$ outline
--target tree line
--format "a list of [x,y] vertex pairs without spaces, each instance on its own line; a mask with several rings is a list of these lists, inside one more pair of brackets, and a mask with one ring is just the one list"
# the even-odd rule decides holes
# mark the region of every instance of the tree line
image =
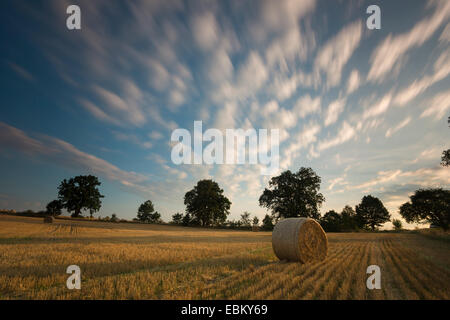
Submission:
[[[354,210],[351,206],[345,206],[340,213],[332,209],[321,216],[320,209],[326,198],[320,192],[321,179],[312,168],[301,167],[297,172],[285,171],[278,176],[272,177],[267,188],[263,192],[259,198],[259,205],[271,212],[262,219],[261,229],[270,231],[279,219],[294,217],[309,217],[317,220],[327,232],[355,231],[360,230],[376,230],[384,223],[390,221],[391,216],[380,199],[371,195],[364,196]],[[218,183],[210,179],[205,179],[197,182],[193,189],[187,192],[184,197],[185,213],[175,213],[172,217],[172,224],[189,226],[239,228],[246,229],[260,225],[258,216],[251,218],[249,212],[244,212],[239,220],[227,220],[232,202],[224,194]],[[103,196],[98,188],[101,184],[98,178],[92,175],[79,176],[63,180],[58,187],[58,198],[47,204],[45,212],[34,212],[30,210],[18,214],[34,216],[50,215],[55,216],[61,215],[63,209],[70,213],[72,217],[82,217],[82,211],[88,211],[91,218],[95,212],[100,210]],[[409,223],[429,223],[443,228],[448,231],[450,218],[450,190],[439,188],[417,189],[409,201],[400,206],[399,211],[404,220]],[[132,220],[146,223],[162,223],[161,214],[156,211],[151,200],[147,200],[138,207],[137,217]],[[450,149],[442,153],[441,166],[450,166]],[[401,220],[395,219],[391,221],[396,229],[402,229]],[[103,219],[109,221],[120,221],[114,213],[111,218]]]
[[[232,202],[224,194],[218,183],[210,179],[199,180],[194,187],[184,195],[185,213],[174,213],[171,223],[184,226],[221,227],[244,229],[255,227],[270,231],[279,219],[294,217],[309,217],[317,220],[327,232],[345,232],[361,230],[376,230],[384,223],[390,221],[391,216],[380,199],[371,195],[364,196],[359,204],[354,209],[350,206],[345,206],[340,213],[332,209],[321,216],[320,209],[326,198],[320,192],[321,178],[310,168],[301,167],[297,172],[285,171],[278,176],[272,177],[259,199],[259,205],[269,210],[271,214],[266,214],[261,224],[258,217],[251,217],[250,213],[244,212],[239,220],[227,220]],[[103,197],[98,188],[101,184],[97,177],[90,175],[86,175],[63,180],[58,187],[58,198],[48,203],[45,212],[36,213],[29,211],[27,215],[44,215],[59,216],[64,208],[73,217],[82,217],[82,211],[87,211],[91,218],[101,207]],[[449,226],[450,214],[450,190],[445,190],[441,188],[418,189],[399,209],[400,215],[409,223],[422,223],[427,222],[447,230]],[[138,207],[136,221],[146,223],[162,223],[161,214],[155,210],[151,200],[147,200]],[[393,224],[396,229],[401,229],[401,221],[393,219]],[[111,218],[107,217],[106,221],[120,221],[114,213]]]

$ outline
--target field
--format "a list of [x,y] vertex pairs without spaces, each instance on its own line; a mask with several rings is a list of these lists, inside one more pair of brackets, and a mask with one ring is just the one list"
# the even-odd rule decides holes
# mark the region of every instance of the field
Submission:
[[[271,233],[187,228],[170,226],[57,220],[52,224],[43,224],[42,219],[7,216],[0,216],[0,299],[450,299],[450,243],[444,239],[435,239],[418,233],[359,233],[329,234],[329,251],[327,260],[303,265],[278,261],[273,253],[271,245]],[[81,266],[82,290],[68,290],[66,286],[66,267],[73,264]],[[381,267],[381,290],[368,290],[366,286],[366,267],[373,264]]]

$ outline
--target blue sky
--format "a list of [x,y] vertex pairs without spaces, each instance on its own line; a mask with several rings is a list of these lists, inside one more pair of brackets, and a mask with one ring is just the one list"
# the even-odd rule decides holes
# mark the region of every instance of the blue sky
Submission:
[[[280,129],[280,170],[312,167],[322,178],[322,191],[326,199],[322,212],[332,209],[339,211],[347,204],[355,206],[366,193],[379,197],[394,217],[398,217],[398,207],[419,187],[450,187],[450,169],[439,166],[441,152],[448,147],[450,131],[446,120],[450,113],[450,1],[269,1],[1,1],[0,8],[2,49],[0,53],[0,149],[0,208],[40,210],[57,195],[57,186],[62,179],[81,174],[95,174],[102,180],[101,192],[105,195],[100,216],[115,214],[128,219],[135,217],[138,205],[149,198],[167,222],[176,211],[184,212],[183,196],[199,179],[212,178],[218,182],[232,202],[230,219],[236,219],[245,210],[262,218],[266,211],[258,206],[258,199],[271,176],[261,176],[258,165],[174,165],[171,161],[171,132],[178,127],[192,130],[194,120],[203,120],[203,128],[252,128]],[[67,30],[66,25],[66,7],[77,3],[81,9],[81,30]],[[381,8],[381,30],[368,30],[366,8],[375,3]]]

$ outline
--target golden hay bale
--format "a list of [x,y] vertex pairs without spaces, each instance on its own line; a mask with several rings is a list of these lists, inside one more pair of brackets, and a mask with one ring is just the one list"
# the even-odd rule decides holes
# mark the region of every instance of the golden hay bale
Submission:
[[272,247],[277,257],[281,260],[285,260],[305,263],[316,260],[324,260],[327,254],[328,248],[328,242],[326,234],[320,225],[314,219],[306,218],[287,218],[278,222],[274,228],[272,235]]
[[53,223],[54,219],[52,216],[45,216],[44,219],[44,223]]

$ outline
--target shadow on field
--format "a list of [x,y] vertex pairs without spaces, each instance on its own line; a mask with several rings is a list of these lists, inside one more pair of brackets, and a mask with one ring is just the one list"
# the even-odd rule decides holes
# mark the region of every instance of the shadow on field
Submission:
[[0,238],[0,244],[43,244],[66,243],[72,244],[77,243],[89,243],[94,242],[98,244],[105,243],[122,243],[145,244],[178,243],[203,242],[210,243],[259,243],[267,241],[270,241],[270,236],[257,238],[241,237],[215,237],[207,236],[203,237],[199,236],[164,236],[154,235],[156,236],[151,236],[107,237],[109,238],[101,237],[87,237],[77,236],[55,237],[38,237],[4,238]]

